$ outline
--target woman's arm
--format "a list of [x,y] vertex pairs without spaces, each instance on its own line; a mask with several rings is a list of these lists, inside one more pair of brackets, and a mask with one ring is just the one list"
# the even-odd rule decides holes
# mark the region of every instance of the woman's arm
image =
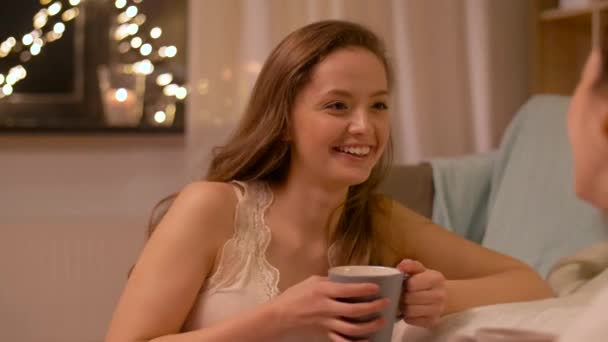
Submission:
[[123,341],[159,341],[250,340],[255,328],[255,335],[267,340],[274,338],[276,333],[273,324],[260,324],[266,319],[272,317],[272,312],[265,307],[250,311],[229,322],[211,328],[189,333],[178,334],[206,278],[212,271],[217,252],[234,231],[234,213],[237,200],[231,185],[223,183],[198,182],[187,186],[179,195],[145,246],[128,280],[112,319],[106,338],[106,342]]
[[500,303],[541,299],[553,296],[552,291],[548,285],[535,271],[525,264],[513,258],[488,249],[469,241],[438,226],[397,203],[393,202],[392,208],[391,223],[395,231],[401,232],[401,239],[406,258],[416,260],[423,264],[425,268],[438,271],[446,277],[447,302],[445,304],[444,314],[459,311],[473,307]]
[[498,269],[493,273],[487,275],[474,278],[459,280],[446,280],[446,286],[448,294],[446,306],[444,314],[447,314],[464,310],[469,308],[493,304],[534,300],[549,298],[554,296],[552,290],[542,279],[537,273],[527,266],[522,264],[522,265],[504,269]]

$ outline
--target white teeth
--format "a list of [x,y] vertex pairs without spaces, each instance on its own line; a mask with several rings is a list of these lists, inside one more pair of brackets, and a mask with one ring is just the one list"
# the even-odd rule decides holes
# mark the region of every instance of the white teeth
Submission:
[[368,145],[363,147],[339,147],[337,148],[339,151],[359,156],[364,156],[368,154],[370,154],[369,153],[371,149]]

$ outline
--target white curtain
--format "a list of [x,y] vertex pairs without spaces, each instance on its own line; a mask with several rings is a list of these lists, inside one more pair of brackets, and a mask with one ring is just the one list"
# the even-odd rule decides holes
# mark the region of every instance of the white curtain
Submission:
[[393,137],[396,149],[395,163],[408,163],[439,156],[451,156],[486,151],[496,146],[504,129],[517,109],[530,95],[530,54],[529,49],[531,1],[526,0],[223,0],[190,0],[189,74],[191,87],[187,117],[187,154],[190,158],[189,171],[196,177],[206,168],[211,147],[221,144],[238,120],[261,65],[272,48],[288,33],[308,23],[327,18],[346,19],[364,24],[379,34],[387,44],[396,73],[397,86],[393,108]]

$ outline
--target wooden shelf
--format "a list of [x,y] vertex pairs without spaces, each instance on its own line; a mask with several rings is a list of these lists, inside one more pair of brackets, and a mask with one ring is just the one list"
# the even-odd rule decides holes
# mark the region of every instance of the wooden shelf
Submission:
[[584,8],[573,8],[567,9],[559,8],[559,0],[532,0],[531,4],[533,13],[533,32],[531,40],[534,65],[534,70],[531,81],[534,94],[552,94],[571,95],[580,79],[580,73],[591,48],[599,42],[602,34],[605,30],[608,16],[608,0],[596,1]]
[[566,8],[568,9],[557,8],[546,10],[541,13],[540,18],[543,21],[550,21],[574,17],[582,15],[591,14],[594,12],[603,10],[608,8],[608,0],[601,0],[593,3],[587,7],[575,8]]

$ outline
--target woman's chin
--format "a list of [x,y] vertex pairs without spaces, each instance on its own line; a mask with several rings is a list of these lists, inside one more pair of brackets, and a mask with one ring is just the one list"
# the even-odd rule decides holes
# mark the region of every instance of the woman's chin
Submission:
[[355,186],[363,183],[369,178],[370,174],[370,172],[349,172],[342,177],[342,182],[343,182],[348,186]]

